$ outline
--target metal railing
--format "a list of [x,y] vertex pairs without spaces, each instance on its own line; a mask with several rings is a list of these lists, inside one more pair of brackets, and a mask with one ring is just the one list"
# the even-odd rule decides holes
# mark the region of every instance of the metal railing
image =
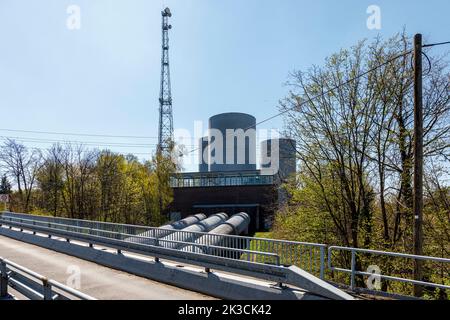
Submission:
[[[74,219],[38,216],[5,212],[1,216],[4,222],[12,222],[25,223],[32,226],[39,226],[109,238],[137,244],[143,244],[171,248],[176,247],[180,249],[190,246],[202,249],[203,254],[214,255],[219,255],[227,258],[258,263],[278,264],[287,266],[294,265],[323,279],[325,270],[326,245],[312,243],[249,237],[177,230],[176,231],[152,227]],[[220,243],[214,247],[208,245],[208,243]],[[202,237],[202,243],[194,242]]]
[[[74,242],[79,241],[78,245],[89,244],[90,248],[95,245],[115,249],[119,255],[124,251],[141,255],[153,256],[156,263],[163,259],[203,267],[207,273],[212,269],[225,271],[275,282],[279,284],[286,283],[298,286],[299,278],[292,274],[290,270],[280,265],[278,256],[272,253],[256,252],[249,250],[211,246],[198,245],[208,250],[209,254],[201,254],[163,247],[152,244],[136,243],[119,239],[129,235],[115,232],[95,229],[89,230],[89,228],[72,226],[40,221],[28,221],[31,219],[4,217],[0,219],[0,228],[18,229],[22,232],[27,232],[31,231],[34,235],[40,236],[45,235],[51,238],[55,238],[60,241]],[[237,253],[237,257],[243,254],[265,256],[275,262],[266,264],[259,262],[246,261],[236,258],[227,258],[220,255],[214,255],[215,251],[221,252],[226,251],[232,251]],[[142,237],[136,234],[134,237],[141,238],[149,240],[149,237]],[[193,245],[186,242],[185,245]],[[158,238],[152,239],[156,242]]]
[[183,173],[178,176],[171,177],[170,181],[170,185],[172,188],[199,187],[234,186],[264,185],[272,185],[274,182],[274,175],[262,175],[258,172],[245,174],[231,173],[226,174],[222,173]]
[[[368,277],[374,274],[357,268],[365,264],[376,265],[378,259],[388,259],[392,258],[415,259],[431,262],[448,265],[450,259],[427,256],[417,256],[409,254],[335,246],[328,246],[321,244],[270,239],[197,232],[177,231],[141,226],[72,219],[35,216],[26,214],[5,213],[1,216],[0,223],[9,224],[21,228],[28,228],[38,227],[50,234],[55,231],[68,232],[81,236],[85,236],[84,240],[105,239],[118,245],[125,250],[132,248],[146,250],[150,248],[165,248],[170,249],[170,255],[176,255],[185,253],[201,253],[201,256],[216,256],[237,261],[280,266],[289,266],[294,265],[323,279],[335,279],[328,277],[334,273],[350,274],[350,289],[354,290],[357,286],[357,277]],[[400,275],[396,274],[396,270],[391,270],[379,275],[381,279],[411,285],[421,285],[435,288],[450,289],[450,277],[448,272],[443,272],[443,277],[429,281],[419,281],[408,278],[412,276],[412,272],[406,268],[399,271]],[[332,265],[337,253],[341,255],[339,260],[345,267]],[[405,263],[404,266],[411,266],[411,263]],[[214,247],[207,243],[215,243]],[[201,243],[195,242],[201,238]],[[340,283],[346,283],[340,279]]]
[[[218,255],[227,258],[238,260],[246,260],[251,262],[266,263],[277,265],[281,265],[279,256],[274,253],[249,250],[244,248],[219,246],[210,245],[178,240],[177,234],[169,239],[163,240],[157,237],[152,237],[140,235],[134,235],[130,237],[130,234],[86,227],[41,221],[36,221],[32,219],[28,219],[8,217],[4,217],[0,219],[0,226],[9,222],[10,228],[14,226],[18,227],[22,231],[27,228],[31,230],[38,228],[49,233],[50,238],[52,233],[59,231],[67,232],[84,236],[84,240],[117,240],[125,248],[138,247],[147,248],[151,246],[156,246],[166,248],[173,248],[173,243],[178,247],[184,247],[191,246],[200,249],[204,254],[217,256]],[[169,230],[159,229],[154,231],[171,231]],[[71,239],[70,235],[67,235],[67,242]],[[244,254],[247,259],[240,259]],[[36,235],[36,230],[32,232]],[[204,235],[203,232],[198,234]]]
[[48,278],[6,259],[0,257],[0,299],[9,297],[8,288],[9,286],[26,297],[33,300],[67,300],[75,298],[82,300],[96,300],[96,299],[79,291]]
[[[368,272],[357,269],[357,259],[363,260],[358,254],[364,254],[381,256],[385,257],[406,258],[404,259],[420,260],[428,262],[436,262],[444,264],[450,264],[450,259],[437,257],[417,255],[393,252],[389,252],[376,250],[355,248],[336,246],[330,246],[328,249],[328,269],[331,271],[336,271],[350,274],[350,289],[355,290],[357,286],[356,283],[356,276],[359,275],[365,277],[375,276],[373,272]],[[417,285],[421,285],[425,287],[429,287],[445,289],[450,289],[450,285],[446,285],[441,283],[436,283],[425,281],[421,281],[400,277],[390,275],[386,275],[381,272],[375,275],[381,279]],[[341,251],[350,252],[350,269],[346,268],[333,266],[333,252],[338,252]],[[447,274],[446,280],[450,283],[450,274]],[[371,265],[375,265],[372,258]],[[441,279],[443,282],[445,279]]]

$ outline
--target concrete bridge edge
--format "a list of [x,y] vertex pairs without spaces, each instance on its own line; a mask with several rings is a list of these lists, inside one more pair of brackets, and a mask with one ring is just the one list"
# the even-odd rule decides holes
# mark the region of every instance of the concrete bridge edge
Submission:
[[93,262],[101,265],[174,286],[212,296],[218,298],[232,300],[322,300],[326,298],[298,290],[294,290],[290,288],[280,288],[273,286],[268,286],[262,285],[256,282],[237,280],[235,276],[234,278],[224,276],[213,271],[209,273],[185,269],[167,264],[163,262],[149,262],[131,258],[125,256],[99,250],[74,244],[59,240],[34,235],[27,233],[4,228],[0,228],[0,235],[72,256]]

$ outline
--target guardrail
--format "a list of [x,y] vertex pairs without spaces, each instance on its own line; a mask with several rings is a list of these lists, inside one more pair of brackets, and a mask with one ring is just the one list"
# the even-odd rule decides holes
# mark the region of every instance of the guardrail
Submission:
[[[356,262],[358,257],[358,253],[383,256],[386,257],[391,257],[402,258],[432,262],[446,263],[446,264],[450,263],[450,259],[428,256],[417,255],[393,252],[389,252],[376,250],[355,248],[336,246],[330,246],[328,249],[328,269],[331,271],[336,271],[350,274],[350,290],[356,290],[356,276],[359,275],[369,277],[374,275],[374,273],[360,270],[357,270]],[[381,279],[385,279],[390,281],[394,281],[429,287],[446,289],[450,289],[450,285],[436,283],[424,281],[420,281],[411,279],[393,276],[385,275],[381,273],[375,275]],[[351,256],[350,265],[350,269],[333,266],[333,251],[344,251],[349,252]],[[447,273],[447,280],[450,280],[450,275]]]
[[8,288],[9,286],[28,298],[35,300],[67,300],[75,298],[82,300],[96,300],[96,299],[79,291],[55,281],[47,278],[35,272],[6,259],[0,257],[0,299],[9,297]]
[[[110,238],[138,244],[149,244],[162,247],[169,247],[169,243],[175,243],[202,248],[205,254],[214,255],[220,255],[227,258],[253,262],[286,265],[294,265],[323,279],[326,266],[325,263],[326,245],[311,243],[231,235],[215,234],[200,232],[164,230],[160,228],[84,220],[54,217],[50,217],[4,212],[1,217],[5,221],[26,222],[38,226],[49,226],[61,230],[76,230],[82,233]],[[215,249],[209,249],[207,244],[219,238],[221,242]],[[203,244],[194,243],[201,236]],[[186,238],[189,241],[181,241]]]
[[[14,218],[12,217],[0,218],[0,223],[11,223],[10,227],[15,226],[19,227],[22,232],[24,228],[32,229],[38,227],[45,228],[45,231],[49,232],[49,236],[57,231],[68,232],[85,236],[90,236],[84,240],[97,239],[103,239],[104,244],[108,244],[108,240],[112,239],[120,241],[122,245],[126,248],[128,244],[133,244],[142,245],[143,247],[154,246],[166,248],[170,248],[169,244],[176,244],[180,246],[193,246],[202,250],[206,255],[221,256],[227,258],[240,260],[255,261],[263,263],[268,263],[280,266],[280,257],[274,253],[257,251],[232,247],[218,246],[209,245],[177,240],[178,236],[171,240],[166,239],[162,240],[157,237],[153,237],[138,235],[133,235],[131,238],[129,234],[105,230],[74,226],[57,223],[38,221],[30,219]],[[70,235],[66,234],[67,239],[65,240],[70,241]],[[245,254],[246,259],[239,259]],[[117,250],[120,254],[122,249]],[[36,230],[32,232],[36,235]],[[64,237],[64,233],[59,235]]]
[[[169,248],[158,245],[159,238],[152,238],[136,235],[132,238],[145,239],[145,241],[154,240],[153,244],[133,242],[122,240],[125,236],[129,237],[129,235],[108,231],[53,223],[19,218],[3,217],[0,221],[0,230],[5,228],[18,229],[26,234],[30,231],[37,236],[36,240],[28,233],[28,240],[32,238],[43,245],[42,236],[57,237],[57,241],[79,242],[75,245],[83,245],[88,244],[92,248],[94,244],[101,246],[115,249],[119,255],[124,251],[154,257],[155,263],[159,263],[160,258],[185,264],[200,266],[207,272],[213,269],[256,278],[275,283],[280,287],[284,284],[289,284],[307,291],[316,295],[332,299],[354,300],[351,296],[320,279],[296,267],[279,265],[280,257],[275,253],[263,252],[243,249],[214,246],[184,242],[183,244],[195,245],[204,249],[207,253],[192,252]],[[62,252],[70,254],[75,247],[61,243],[57,245]],[[263,255],[276,263],[263,263],[251,260],[259,260]],[[235,253],[234,257],[223,257],[223,251],[231,251]],[[245,260],[239,258],[245,254],[251,257],[255,254],[259,259],[252,258]],[[7,235],[13,233],[7,232],[0,232]],[[98,257],[93,259],[94,262]]]
[[[7,217],[0,218],[0,226],[5,223],[11,230],[13,227],[21,229],[19,231],[30,230],[33,234],[40,233],[44,233],[50,238],[53,236],[62,238],[69,242],[72,240],[88,243],[91,248],[94,244],[116,249],[119,255],[123,251],[152,256],[158,262],[160,258],[204,267],[206,271],[213,269],[235,272],[247,275],[259,277],[262,275],[268,280],[272,280],[281,283],[286,279],[285,269],[280,269],[279,258],[276,254],[263,252],[258,252],[249,250],[211,246],[207,249],[211,254],[199,254],[168,248],[158,245],[158,239],[136,235],[132,238],[144,239],[147,243],[139,243],[122,240],[130,235],[121,233],[83,227],[79,227],[27,219]],[[245,261],[239,259],[213,255],[217,251],[222,252],[228,250],[248,254],[250,257],[255,254],[272,258],[273,263],[264,264],[259,262]],[[188,245],[194,245],[191,243],[173,240],[171,241]],[[148,244],[149,240],[154,240],[154,244]]]
[[[20,228],[28,228],[35,233],[41,231],[50,235],[54,234],[64,238],[84,241],[90,243],[96,243],[117,248],[118,252],[122,250],[139,253],[144,252],[150,253],[157,260],[164,257],[176,261],[189,261],[209,269],[215,265],[219,270],[222,265],[231,266],[236,270],[240,268],[251,273],[252,266],[235,263],[242,262],[249,262],[253,265],[296,266],[323,279],[335,280],[328,277],[335,272],[350,273],[350,289],[356,290],[356,276],[367,277],[374,274],[357,268],[357,261],[369,262],[376,265],[376,258],[364,259],[365,255],[376,255],[383,259],[387,259],[391,257],[409,259],[416,259],[443,264],[448,264],[450,259],[426,256],[418,256],[401,253],[334,246],[328,247],[322,244],[228,235],[181,231],[175,232],[157,228],[72,219],[35,216],[26,214],[5,213],[1,216],[0,223],[8,224]],[[392,270],[380,275],[380,279],[437,288],[450,289],[448,284],[449,276],[448,272],[440,279],[432,279],[432,281],[419,281],[398,276]],[[345,261],[347,268],[339,266],[333,266],[333,252],[345,251],[347,256],[341,256],[341,261]],[[201,254],[190,252],[185,247],[194,247],[201,249]],[[219,245],[213,246],[206,244],[217,238],[221,239]],[[409,263],[400,273],[412,274],[406,269],[413,264]],[[171,249],[173,243],[179,244],[180,249]],[[279,274],[273,278],[279,282],[283,281]],[[202,243],[194,242],[202,236]],[[264,267],[257,269],[266,274]],[[223,258],[220,262],[214,258]],[[180,240],[189,238],[188,242]],[[205,257],[211,257],[208,261]],[[337,280],[342,283],[346,281]],[[189,233],[189,237],[184,234]],[[325,261],[328,260],[328,266]]]
[[[228,250],[249,254],[265,255],[267,257],[271,257],[275,263],[270,263],[266,264],[258,262],[247,261],[220,256],[187,252],[181,250],[168,248],[148,244],[129,242],[118,238],[130,235],[96,229],[90,230],[94,233],[101,233],[109,236],[102,236],[89,233],[89,228],[64,225],[47,222],[37,221],[25,222],[26,219],[7,217],[0,218],[0,228],[5,227],[16,228],[23,232],[27,230],[35,234],[46,234],[49,238],[56,237],[68,241],[77,241],[88,243],[90,247],[97,245],[116,249],[118,254],[122,254],[122,250],[128,252],[151,256],[158,262],[162,259],[203,267],[207,273],[212,269],[219,270],[262,279],[276,283],[280,286],[284,283],[300,287],[311,281],[316,282],[299,275],[294,271],[279,264],[277,255],[273,253],[259,252],[248,250],[213,246],[209,246],[210,252]],[[320,284],[315,286],[315,290],[326,291],[318,295],[324,295],[331,294],[333,298],[337,295],[329,288],[323,288]],[[135,237],[143,238],[148,240],[149,238],[136,235]],[[56,228],[58,225],[66,230]],[[23,222],[15,222],[14,220],[20,220]],[[337,296],[342,295],[341,291]],[[155,237],[154,241],[159,241]]]

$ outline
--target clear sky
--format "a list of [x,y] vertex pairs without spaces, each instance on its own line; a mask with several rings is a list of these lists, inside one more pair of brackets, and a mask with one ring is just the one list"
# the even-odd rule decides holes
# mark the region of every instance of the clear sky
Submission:
[[[206,121],[210,116],[221,112],[236,111],[253,114],[259,121],[276,113],[278,100],[284,97],[288,89],[284,85],[289,72],[295,69],[305,70],[314,64],[321,65],[325,57],[364,38],[373,38],[380,33],[387,38],[405,27],[410,35],[420,31],[431,42],[450,41],[450,0],[413,1],[409,0],[346,0],[336,1],[314,0],[138,0],[0,0],[0,129],[7,129],[95,134],[143,136],[156,137],[146,139],[86,137],[35,134],[0,130],[0,136],[6,136],[61,140],[90,141],[96,143],[149,144],[137,147],[110,147],[116,151],[137,153],[140,158],[150,158],[145,154],[154,151],[157,138],[161,44],[161,8],[169,5],[173,13],[170,37],[170,59],[172,80],[174,127],[193,130],[194,120]],[[381,10],[381,30],[369,30],[366,25],[368,5],[378,5]],[[68,15],[66,11],[69,5],[77,5],[81,10],[81,30],[69,30],[66,25]],[[282,118],[263,124],[263,128],[282,128]],[[44,148],[50,144],[26,141],[27,145]]]

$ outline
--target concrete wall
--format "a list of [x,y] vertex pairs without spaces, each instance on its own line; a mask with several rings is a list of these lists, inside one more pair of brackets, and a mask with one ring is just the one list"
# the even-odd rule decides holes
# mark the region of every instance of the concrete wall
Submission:
[[[183,212],[183,217],[200,212],[202,212],[208,215],[218,212],[226,212],[229,216],[241,212],[246,212],[250,215],[251,221],[249,227],[249,232],[261,231],[265,229],[264,220],[271,220],[273,213],[273,208],[277,208],[277,200],[278,196],[276,186],[268,185],[250,185],[248,186],[233,186],[211,187],[197,187],[173,188],[174,200],[171,206],[171,211]],[[210,206],[210,208],[198,207],[202,205]],[[245,205],[258,205],[250,207]]]

